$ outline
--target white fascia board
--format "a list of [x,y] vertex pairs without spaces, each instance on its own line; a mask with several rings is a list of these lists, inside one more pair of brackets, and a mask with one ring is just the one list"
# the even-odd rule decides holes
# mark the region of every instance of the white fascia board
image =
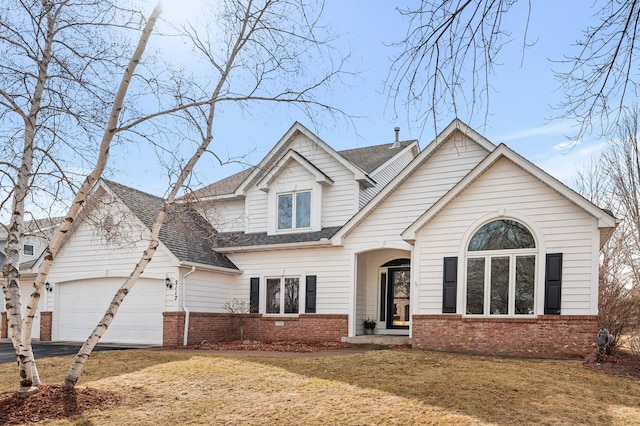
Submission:
[[597,219],[599,228],[615,227],[617,220],[574,191],[503,144],[501,144],[433,205],[400,235],[407,241],[415,241],[416,232],[431,220],[450,202],[459,195],[471,184],[501,158],[506,158],[542,182]]
[[[246,198],[244,194],[229,193],[227,194],[215,195],[211,195],[197,198],[197,202],[214,201],[227,201],[242,200]],[[196,201],[192,200],[181,199],[174,202],[177,204],[187,204],[196,202]]]
[[185,261],[181,261],[178,266],[185,267],[195,267],[196,270],[200,270],[207,271],[217,272],[230,275],[240,275],[244,272],[242,270],[222,267],[210,265],[194,262]]
[[335,243],[341,244],[342,238],[350,232],[363,220],[417,169],[433,155],[438,147],[442,145],[458,131],[463,133],[489,152],[495,150],[496,146],[485,138],[458,119],[455,119],[433,140],[399,173],[362,209],[351,218],[332,238]]
[[314,176],[316,182],[324,186],[332,186],[334,181],[317,167],[296,151],[290,149],[266,175],[257,185],[259,189],[265,192],[268,192],[271,184],[281,171],[286,168],[287,164],[291,161],[295,161],[298,163]]
[[215,249],[216,252],[221,253],[251,252],[258,251],[263,251],[284,250],[305,248],[328,247],[335,245],[328,239],[324,239],[319,241],[314,241],[291,243],[246,246],[236,247],[227,247],[223,248],[219,247]]

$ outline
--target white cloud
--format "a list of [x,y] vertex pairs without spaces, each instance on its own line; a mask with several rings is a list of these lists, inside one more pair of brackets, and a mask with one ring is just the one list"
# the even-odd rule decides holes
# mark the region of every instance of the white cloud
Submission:
[[522,139],[539,136],[560,135],[565,135],[570,134],[575,131],[574,124],[567,122],[562,122],[560,123],[550,124],[531,128],[496,136],[495,140],[502,143],[510,142]]
[[541,154],[534,162],[545,171],[569,186],[572,186],[577,173],[583,169],[594,159],[598,158],[608,141],[584,142],[575,145],[557,144],[553,147],[552,151],[545,154]]

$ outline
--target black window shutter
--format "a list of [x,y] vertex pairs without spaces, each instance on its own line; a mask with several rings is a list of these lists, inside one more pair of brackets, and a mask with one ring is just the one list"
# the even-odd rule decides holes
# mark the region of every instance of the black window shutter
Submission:
[[560,315],[561,305],[562,266],[562,253],[551,253],[546,255],[545,280],[545,300],[544,315]]
[[316,313],[316,275],[307,275],[306,278],[306,286],[305,309],[305,313]]
[[457,269],[458,257],[444,257],[443,276],[443,298],[442,313],[456,313],[457,287]]
[[259,278],[253,276],[250,280],[250,313],[258,313],[259,309]]

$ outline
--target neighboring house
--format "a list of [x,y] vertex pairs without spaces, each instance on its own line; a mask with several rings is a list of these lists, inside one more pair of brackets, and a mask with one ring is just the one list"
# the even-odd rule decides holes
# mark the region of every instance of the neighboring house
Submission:
[[[30,288],[33,284],[37,270],[34,270],[34,266],[44,251],[57,228],[63,218],[58,217],[44,219],[30,220],[24,222],[24,233],[22,243],[22,249],[20,253],[20,263],[19,267],[21,275],[21,304],[24,314],[31,295]],[[0,268],[2,268],[6,259],[5,251],[7,242],[7,232],[4,227],[0,227]],[[39,306],[39,310],[34,318],[34,323],[32,337],[36,339],[40,338],[40,323],[41,311],[45,305],[42,297]],[[7,337],[8,333],[6,326],[5,307],[4,302],[0,307],[4,319],[2,330],[1,337]],[[0,273],[0,284],[4,291],[4,278]]]
[[[416,348],[530,356],[593,357],[597,330],[599,249],[616,227],[617,220],[503,145],[496,146],[456,119],[421,152],[417,140],[337,152],[299,123],[295,123],[258,165],[189,194],[174,206],[162,229],[157,253],[121,307],[103,341],[176,345],[237,339],[231,316],[224,312],[224,304],[235,298],[249,300],[252,310],[244,327],[247,338],[258,340],[334,340],[363,341],[381,336],[399,336]],[[100,319],[116,290],[133,269],[146,245],[150,227],[164,200],[104,179],[54,261],[49,277],[54,290],[44,309],[51,314],[52,340],[84,340]],[[363,320],[376,320],[375,336],[364,336]]]

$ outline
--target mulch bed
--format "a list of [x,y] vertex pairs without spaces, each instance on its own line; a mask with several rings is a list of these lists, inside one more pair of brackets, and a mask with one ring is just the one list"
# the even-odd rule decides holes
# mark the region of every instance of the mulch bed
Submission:
[[302,353],[315,352],[353,347],[353,344],[342,342],[312,342],[290,341],[258,342],[254,341],[246,342],[237,341],[229,342],[205,342],[199,344],[181,347],[181,349],[219,350],[252,351],[294,352]]
[[15,392],[0,394],[0,425],[11,425],[29,423],[35,423],[40,421],[66,418],[81,414],[86,410],[94,409],[105,410],[122,404],[122,396],[115,392],[89,388],[78,388],[71,390],[64,390],[61,385],[39,385],[37,393],[23,398],[17,396]]
[[588,368],[600,371],[611,375],[632,377],[640,381],[640,360],[624,352],[620,351],[613,355],[606,355],[601,362],[585,362],[584,365]]

